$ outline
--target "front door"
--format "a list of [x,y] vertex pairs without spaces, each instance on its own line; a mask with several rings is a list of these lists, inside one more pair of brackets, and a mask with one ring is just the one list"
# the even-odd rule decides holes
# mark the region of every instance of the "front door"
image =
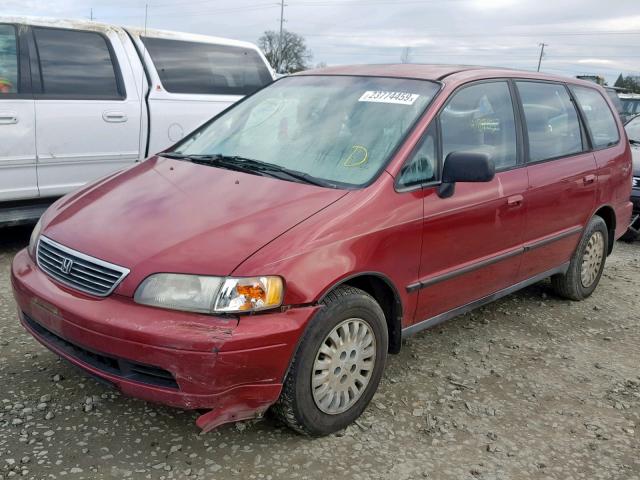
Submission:
[[18,30],[14,25],[0,24],[0,201],[18,200],[38,197],[36,168],[34,101],[29,91],[28,57],[18,40]]
[[105,35],[100,32],[38,27],[33,27],[33,36],[38,53],[40,74],[35,87],[36,132],[38,161],[38,179],[41,196],[58,196],[95,179],[131,164],[139,158],[142,109],[137,88],[132,88],[130,65],[119,65],[116,58],[126,58],[119,36],[114,32]]
[[515,283],[518,273],[523,251],[522,245],[525,214],[524,193],[528,185],[526,169],[521,163],[512,89],[507,81],[491,81],[471,84],[456,92],[438,117],[440,132],[440,158],[444,160],[449,153],[462,151],[487,153],[494,162],[497,173],[492,181],[484,183],[457,183],[452,197],[440,198],[437,192],[438,186],[425,187],[424,208],[423,243],[420,264],[420,283],[416,322],[424,321],[490,295]]

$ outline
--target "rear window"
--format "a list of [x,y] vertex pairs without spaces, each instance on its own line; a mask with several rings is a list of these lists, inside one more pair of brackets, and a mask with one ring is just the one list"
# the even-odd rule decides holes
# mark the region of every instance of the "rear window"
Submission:
[[0,94],[18,93],[18,71],[17,48],[15,27],[8,25],[0,25]]
[[115,68],[106,38],[98,33],[94,32],[47,28],[33,28],[39,57],[44,95],[83,98],[94,98],[103,99],[120,98],[124,96],[119,87]]
[[272,81],[269,71],[261,57],[255,50],[238,47],[146,37],[141,37],[155,65],[165,90],[174,93],[236,95],[249,95]]
[[573,86],[575,87],[571,87],[586,118],[588,126],[593,142],[595,148],[601,148],[615,145],[619,140],[619,134],[617,125],[612,112],[604,98],[598,91],[590,88]]

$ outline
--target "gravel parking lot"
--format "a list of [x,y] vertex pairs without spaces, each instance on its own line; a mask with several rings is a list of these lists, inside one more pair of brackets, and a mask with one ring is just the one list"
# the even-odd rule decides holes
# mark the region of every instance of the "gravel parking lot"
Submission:
[[0,229],[0,479],[22,476],[28,478],[208,478],[275,479],[279,478],[430,479],[640,479],[640,245],[617,244],[595,295],[580,304],[556,298],[544,282],[410,339],[400,355],[391,357],[378,394],[361,419],[342,433],[313,440],[292,433],[269,419],[230,425],[204,435],[193,425],[197,414],[153,405],[123,396],[89,378],[40,346],[18,324],[8,274],[13,255],[28,242],[28,228]]

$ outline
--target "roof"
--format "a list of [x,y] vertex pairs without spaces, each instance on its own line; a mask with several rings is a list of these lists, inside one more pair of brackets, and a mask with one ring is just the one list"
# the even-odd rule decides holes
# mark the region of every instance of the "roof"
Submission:
[[153,29],[146,29],[142,27],[124,27],[117,25],[92,21],[84,19],[68,19],[47,17],[25,16],[4,16],[0,15],[0,23],[20,24],[40,26],[94,31],[104,33],[125,29],[134,35],[197,42],[241,47],[257,50],[257,46],[252,43],[219,37],[205,35]]
[[470,68],[482,68],[457,65],[412,64],[377,64],[336,66],[302,72],[300,73],[307,74],[342,75],[375,76],[383,76],[403,78],[415,78],[429,80],[436,80],[461,70],[466,70]]
[[0,23],[19,24],[50,27],[91,30],[105,33],[118,28],[117,26],[83,19],[69,19],[48,17],[28,16],[4,16],[0,15]]
[[311,70],[299,73],[305,75],[344,75],[367,76],[376,76],[402,78],[409,78],[438,81],[449,77],[462,80],[469,80],[478,78],[513,77],[538,79],[567,82],[594,87],[594,82],[583,81],[572,77],[559,76],[536,72],[495,67],[464,65],[424,64],[412,64],[381,64],[337,66]]

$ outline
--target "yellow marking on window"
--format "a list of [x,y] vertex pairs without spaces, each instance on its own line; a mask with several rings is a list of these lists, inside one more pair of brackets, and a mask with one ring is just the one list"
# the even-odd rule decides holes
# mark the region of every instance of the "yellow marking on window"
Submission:
[[[351,152],[345,161],[344,164],[345,167],[354,167],[362,165],[367,162],[368,158],[368,151],[366,147],[359,145],[354,145]],[[356,161],[357,153],[358,152],[362,153],[362,158]]]

